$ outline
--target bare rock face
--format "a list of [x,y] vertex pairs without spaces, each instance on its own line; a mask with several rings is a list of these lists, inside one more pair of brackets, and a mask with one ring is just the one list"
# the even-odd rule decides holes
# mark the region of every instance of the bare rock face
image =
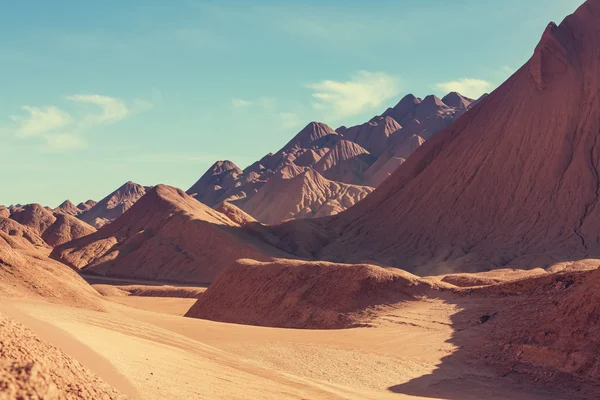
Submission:
[[[78,217],[85,222],[97,228],[99,228],[119,217],[133,205],[138,200],[145,194],[148,188],[140,185],[133,182],[129,181],[83,213]],[[89,200],[86,204],[90,205]]]
[[122,216],[97,232],[55,248],[50,256],[75,268],[82,269],[88,273],[110,276],[194,283],[209,283],[227,266],[240,257],[248,257],[260,260],[265,260],[286,254],[254,236],[237,222],[197,201],[180,190],[164,185],[159,185],[151,189]]
[[598,143],[600,132],[600,0],[589,0],[557,27],[550,26],[529,61],[502,85],[454,123],[421,146],[404,164],[371,195],[351,209],[326,222],[332,237],[340,236],[319,252],[320,256],[339,261],[356,262],[370,259],[420,274],[479,271],[502,267],[538,267],[560,260],[600,257],[600,206],[598,201],[600,150]]
[[85,367],[55,347],[42,340],[31,331],[0,313],[0,335],[1,339],[0,354],[0,399],[4,400],[21,399],[49,399],[64,400],[71,399],[108,400],[127,399],[124,395],[120,394]]
[[370,187],[346,184],[326,179],[316,171],[310,168],[298,174],[287,173],[288,167],[283,169],[272,178],[250,199],[244,205],[244,209],[264,224],[274,224],[288,219],[307,218],[322,216],[333,215],[353,205],[371,193],[373,189]]
[[438,290],[440,286],[435,286],[403,271],[361,264],[352,265],[279,259],[271,262],[259,262],[252,260],[240,260],[224,271],[191,308],[185,316],[235,323],[292,328],[334,329],[365,325],[376,313],[376,308],[413,299],[417,296]]

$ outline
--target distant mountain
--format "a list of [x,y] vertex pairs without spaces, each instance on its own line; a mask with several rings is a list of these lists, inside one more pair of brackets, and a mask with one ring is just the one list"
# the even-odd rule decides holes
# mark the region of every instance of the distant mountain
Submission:
[[[224,201],[230,202],[264,223],[273,224],[289,218],[309,218],[317,216],[333,215],[355,204],[386,179],[424,142],[472,107],[474,101],[453,91],[441,99],[431,95],[422,100],[412,95],[405,96],[397,105],[363,124],[347,128],[343,126],[335,130],[323,123],[311,122],[275,154],[270,153],[243,170],[230,161],[218,161],[186,192],[211,207],[216,207]],[[327,196],[323,195],[322,185],[313,183],[327,181]],[[299,179],[290,179],[303,173],[303,184],[298,184]],[[301,190],[283,190],[293,183],[295,189],[302,186]],[[323,205],[336,198],[345,200],[333,204]],[[267,185],[273,178],[279,183]],[[315,193],[307,193],[315,188]]]
[[[98,229],[108,223],[114,220],[120,216],[145,194],[148,188],[133,182],[129,181],[100,201],[81,213],[78,217],[82,220]],[[92,200],[80,205],[79,208],[84,208],[92,204]]]
[[64,202],[60,204],[57,208],[54,209],[54,212],[68,215],[75,216],[81,213],[83,211],[82,210],[75,206],[71,201],[67,200],[64,201]]
[[361,186],[332,181],[325,178],[312,168],[304,168],[297,170],[290,166],[279,171],[260,188],[257,193],[244,204],[244,210],[266,224],[274,224],[284,220],[332,215],[352,206],[372,192],[373,188],[365,186]]
[[[71,215],[60,212],[53,212],[38,204],[28,204],[10,214],[10,218],[26,229],[14,226],[5,221],[4,226],[7,233],[17,232],[19,236],[25,237],[34,244],[39,245],[38,240],[30,233],[33,232],[47,244],[51,246],[56,246],[67,242],[90,234],[96,231],[95,228]],[[69,209],[68,204],[62,209]]]

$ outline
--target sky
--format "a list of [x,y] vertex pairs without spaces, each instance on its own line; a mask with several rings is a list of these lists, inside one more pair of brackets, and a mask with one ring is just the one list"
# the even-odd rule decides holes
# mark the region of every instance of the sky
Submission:
[[230,159],[242,168],[269,152],[276,151],[311,121],[325,122],[334,128],[362,123],[397,103],[408,92],[420,97],[433,93],[440,97],[453,90],[474,98],[497,87],[529,58],[549,21],[559,22],[578,7],[583,0],[370,0],[195,1],[191,0],[114,0],[94,1],[72,0],[0,0],[0,148],[2,152],[2,172],[0,176],[0,205],[38,203],[55,207],[67,198],[76,203],[90,199],[99,200],[130,179],[144,185],[163,183],[187,189],[217,160]]

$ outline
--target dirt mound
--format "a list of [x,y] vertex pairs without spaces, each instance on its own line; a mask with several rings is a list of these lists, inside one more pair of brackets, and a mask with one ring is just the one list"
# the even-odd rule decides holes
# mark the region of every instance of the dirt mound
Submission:
[[226,267],[238,258],[249,257],[264,260],[284,253],[255,238],[242,227],[231,219],[199,202],[178,189],[163,185],[159,185],[153,188],[121,217],[93,234],[55,248],[52,257],[78,269],[84,269],[88,273],[126,278],[147,279],[174,282],[205,283],[210,282]]
[[28,329],[0,313],[0,399],[4,400],[23,399],[42,399],[53,400],[88,399],[92,400],[125,399],[126,397],[120,394],[81,364],[71,358],[55,347],[43,341]]
[[443,284],[436,285],[400,270],[382,268],[366,264],[352,265],[279,259],[273,262],[260,262],[247,260],[240,260],[223,272],[185,316],[234,323],[293,328],[316,328],[320,329],[345,328],[367,324],[383,307],[411,300],[417,296],[436,293]]
[[[108,223],[111,222],[120,216],[126,211],[138,200],[145,194],[148,188],[133,182],[129,181],[81,214],[79,218],[90,225],[99,228]],[[89,200],[85,205],[90,205]]]
[[65,304],[72,306],[97,310],[102,310],[100,296],[75,272],[66,266],[47,257],[49,250],[36,247],[23,237],[9,235],[0,231],[0,296],[35,298],[43,298],[47,301]]
[[355,207],[325,222],[335,240],[318,254],[322,258],[343,262],[358,262],[371,259],[385,265],[392,265],[421,275],[484,271],[496,268],[521,268],[544,267],[558,261],[600,257],[600,208],[598,193],[600,150],[597,144],[600,130],[600,109],[597,94],[600,90],[600,3],[595,0],[588,2],[558,26],[550,24],[531,59],[502,85],[449,127],[424,144],[388,179],[373,193]]

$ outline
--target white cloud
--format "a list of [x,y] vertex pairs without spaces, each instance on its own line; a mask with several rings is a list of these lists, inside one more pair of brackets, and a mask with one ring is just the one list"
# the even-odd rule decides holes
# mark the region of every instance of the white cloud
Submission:
[[445,94],[451,92],[457,92],[465,96],[476,99],[485,93],[493,90],[495,86],[491,82],[479,79],[464,78],[458,80],[436,83],[435,88],[441,91]]
[[11,119],[18,124],[16,135],[23,138],[39,136],[45,133],[59,129],[71,124],[72,118],[69,113],[55,106],[41,107],[42,108],[27,106],[23,106],[21,109],[27,112],[28,116],[10,116]]
[[353,75],[351,80],[345,81],[338,81],[328,80],[306,85],[315,92],[311,95],[318,100],[312,104],[315,109],[322,110],[328,113],[328,117],[335,119],[359,114],[363,112],[381,107],[386,101],[398,95],[400,91],[399,79],[382,72],[359,71]]
[[88,95],[78,95],[67,96],[67,99],[76,102],[86,104],[92,104],[101,107],[101,114],[87,114],[83,119],[82,123],[88,125],[97,125],[117,122],[127,117],[130,113],[130,111],[123,101],[119,99],[111,97],[96,94]]
[[66,97],[66,99],[83,105],[93,105],[96,110],[91,110],[86,106],[83,113],[70,113],[56,106],[37,107],[25,106],[21,108],[28,115],[14,115],[9,117],[17,124],[10,129],[15,136],[23,139],[28,138],[39,137],[46,151],[55,151],[73,149],[85,147],[85,139],[83,134],[97,126],[118,122],[136,113],[144,111],[153,107],[153,103],[142,99],[135,99],[130,108],[122,100],[112,97],[95,94],[79,94]]

